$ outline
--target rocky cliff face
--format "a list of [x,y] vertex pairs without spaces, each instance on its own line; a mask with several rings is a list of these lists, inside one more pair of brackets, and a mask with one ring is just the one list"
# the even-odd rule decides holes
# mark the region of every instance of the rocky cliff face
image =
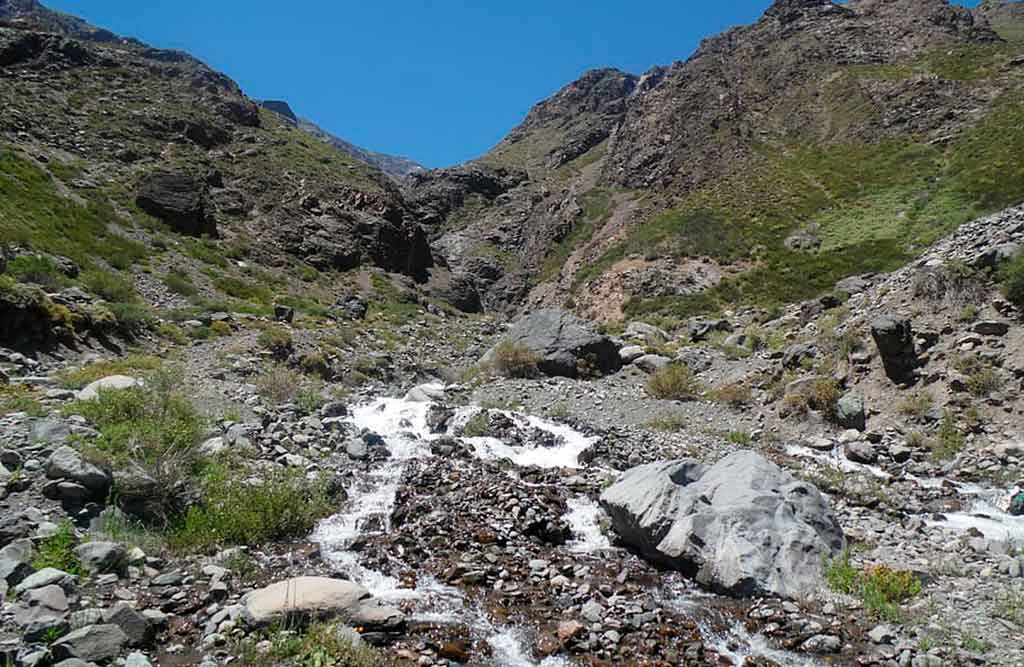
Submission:
[[[988,3],[974,12],[941,0],[863,0],[842,4],[812,0],[779,0],[756,23],[707,39],[688,60],[635,76],[612,70],[593,70],[540,104],[497,146],[469,167],[428,174],[412,182],[410,200],[423,210],[441,256],[477,275],[486,305],[495,309],[527,309],[542,304],[567,304],[590,316],[616,321],[625,314],[676,318],[739,303],[770,305],[806,298],[827,290],[856,267],[886,270],[902,265],[941,233],[978,215],[1024,199],[1024,183],[990,175],[1024,138],[1018,122],[1021,38],[1012,19],[1018,3]],[[465,174],[493,168],[524,171],[528,177],[495,194],[475,193]],[[812,277],[804,282],[785,279],[795,272]]]
[[174,183],[192,183],[190,192],[177,192],[178,201],[202,202],[202,227],[232,243],[244,244],[253,258],[268,266],[287,266],[298,261],[321,271],[343,271],[365,264],[420,277],[432,263],[425,236],[410,214],[392,181],[375,169],[315,139],[249,99],[233,81],[184,53],[150,48],[131,41],[93,37],[86,24],[40,8],[35,2],[2,4],[8,27],[0,27],[0,75],[5,80],[0,95],[5,112],[0,120],[0,142],[23,162],[41,165],[64,193],[103,206],[115,206],[129,229],[150,224],[145,212],[174,227],[177,219],[195,219],[198,204],[163,216],[157,208],[135,209],[135,194],[152,173],[175,174]]

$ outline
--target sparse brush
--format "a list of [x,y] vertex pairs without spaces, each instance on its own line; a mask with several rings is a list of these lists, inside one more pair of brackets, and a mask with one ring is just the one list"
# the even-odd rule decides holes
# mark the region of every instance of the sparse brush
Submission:
[[503,341],[495,348],[492,363],[493,368],[497,373],[506,377],[519,378],[528,378],[537,376],[540,357],[526,346],[508,341]]
[[657,399],[686,401],[698,399],[703,392],[703,386],[688,366],[681,363],[673,363],[657,371],[648,377],[646,387],[648,394]]

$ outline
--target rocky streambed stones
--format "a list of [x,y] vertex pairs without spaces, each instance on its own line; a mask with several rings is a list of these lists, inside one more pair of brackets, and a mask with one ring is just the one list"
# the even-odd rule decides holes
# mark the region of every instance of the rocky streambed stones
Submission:
[[248,594],[243,601],[243,618],[249,625],[258,627],[289,619],[339,618],[352,623],[375,629],[391,629],[403,626],[405,619],[401,611],[384,606],[372,598],[368,590],[362,586],[350,581],[321,577],[298,577],[276,583]]
[[626,544],[651,561],[679,570],[716,592],[741,597],[764,595],[799,597],[820,589],[823,558],[843,550],[845,537],[825,499],[813,485],[798,480],[755,452],[739,451],[708,467],[689,459],[650,464],[630,469],[599,498],[602,506],[610,516],[614,530]]

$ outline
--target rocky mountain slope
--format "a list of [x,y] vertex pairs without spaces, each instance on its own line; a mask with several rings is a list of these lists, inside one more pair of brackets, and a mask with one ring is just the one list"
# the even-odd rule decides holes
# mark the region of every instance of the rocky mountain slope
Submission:
[[355,145],[322,129],[312,121],[298,117],[287,102],[281,101],[263,101],[262,105],[281,116],[289,122],[338,149],[355,159],[370,165],[399,180],[411,174],[426,170],[423,166],[407,158],[372,151]]
[[[1020,56],[1015,4],[987,2],[974,14],[934,0],[780,1],[756,24],[708,41],[691,60],[635,76],[607,69],[589,73],[534,109],[509,138],[472,165],[413,174],[401,185],[246,97],[233,82],[188,56],[105,35],[32,2],[0,0],[0,514],[0,663],[14,667],[407,667],[854,667],[1024,666],[1024,208],[1020,200]],[[527,311],[512,324],[501,309]],[[566,308],[605,319],[601,327]]]
[[[590,72],[539,106],[501,144],[470,166],[428,174],[414,181],[410,200],[433,230],[440,254],[478,280],[491,307],[569,303],[585,314],[614,322],[625,314],[678,318],[738,303],[780,304],[824,292],[858,268],[891,269],[905,263],[937,236],[978,215],[1019,201],[1024,195],[1014,157],[1020,146],[1020,37],[1014,3],[989,3],[974,13],[939,0],[891,2],[775,2],[758,22],[706,40],[691,58],[637,77],[608,70]],[[436,221],[437,202],[456,205]]]

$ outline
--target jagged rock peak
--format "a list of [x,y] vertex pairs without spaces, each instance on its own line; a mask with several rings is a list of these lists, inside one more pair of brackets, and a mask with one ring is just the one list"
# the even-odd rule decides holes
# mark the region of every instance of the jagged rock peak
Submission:
[[776,0],[765,12],[765,17],[773,17],[784,23],[791,22],[800,18],[810,11],[819,11],[823,10],[830,11],[842,9],[829,0]]
[[280,100],[264,100],[259,104],[263,107],[275,113],[283,118],[293,125],[298,125],[299,120],[288,102]]
[[639,77],[613,68],[588,70],[580,78],[561,89],[551,97],[535,105],[524,122],[523,126],[531,126],[573,114],[588,113],[621,113],[622,101],[630,96],[636,87]]

